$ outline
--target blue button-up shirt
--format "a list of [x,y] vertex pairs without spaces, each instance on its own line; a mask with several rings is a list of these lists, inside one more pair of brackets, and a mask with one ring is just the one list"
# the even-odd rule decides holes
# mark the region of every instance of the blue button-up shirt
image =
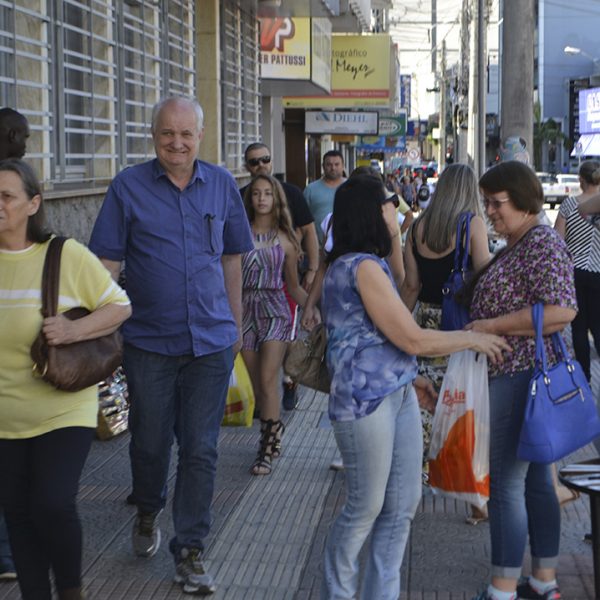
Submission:
[[133,307],[132,317],[123,324],[124,341],[142,349],[172,356],[191,354],[199,356],[223,350],[235,343],[238,333],[225,288],[221,258],[223,254],[241,254],[254,248],[249,224],[234,178],[223,168],[197,160],[192,178],[183,191],[170,181],[157,159],[124,170],[112,180],[92,233],[89,248],[99,257],[114,261],[125,261],[126,288]]

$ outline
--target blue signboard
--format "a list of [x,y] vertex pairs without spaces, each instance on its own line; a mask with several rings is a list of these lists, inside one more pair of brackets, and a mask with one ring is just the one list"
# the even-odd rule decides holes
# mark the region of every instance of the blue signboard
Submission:
[[592,88],[579,91],[579,134],[592,133],[600,133],[600,88]]
[[399,87],[400,89],[400,107],[406,109],[409,115],[411,111],[411,75],[400,75]]
[[362,136],[356,146],[358,150],[366,151],[385,152],[396,152],[405,150],[406,146],[406,140],[405,136]]

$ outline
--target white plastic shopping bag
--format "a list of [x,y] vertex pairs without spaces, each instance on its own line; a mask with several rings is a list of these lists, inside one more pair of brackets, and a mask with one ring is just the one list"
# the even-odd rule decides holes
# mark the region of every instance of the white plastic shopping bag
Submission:
[[468,349],[451,355],[441,388],[432,424],[432,431],[429,455],[429,483],[434,491],[480,506],[486,503],[489,497],[489,399],[487,365],[487,356]]

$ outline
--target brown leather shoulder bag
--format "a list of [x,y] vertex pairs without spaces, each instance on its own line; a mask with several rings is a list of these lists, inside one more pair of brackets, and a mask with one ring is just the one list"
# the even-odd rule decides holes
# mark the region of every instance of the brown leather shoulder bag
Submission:
[[[30,354],[33,361],[33,373],[60,390],[75,392],[91,386],[106,378],[122,363],[122,342],[120,333],[116,331],[106,336],[65,345],[49,346],[41,330],[31,348]],[[42,277],[41,292],[43,318],[57,315],[59,288],[60,268],[62,248],[68,237],[55,237],[50,241],[45,260]],[[76,307],[62,313],[67,319],[76,320],[91,313],[85,307]]]

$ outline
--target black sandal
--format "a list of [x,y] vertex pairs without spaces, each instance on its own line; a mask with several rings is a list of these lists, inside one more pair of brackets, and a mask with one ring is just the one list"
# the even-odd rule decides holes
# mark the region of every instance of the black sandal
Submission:
[[281,421],[274,421],[275,425],[277,425],[275,432],[275,438],[273,442],[271,456],[272,454],[272,458],[278,458],[281,454],[281,438],[285,430],[285,424]]
[[[285,427],[281,421],[265,420],[261,420],[261,437],[259,449],[257,456],[250,470],[251,474],[256,476],[261,475],[270,475],[272,468],[272,460],[275,456],[275,452],[280,456],[280,442],[277,438],[277,434],[283,433]],[[279,448],[276,447],[279,442]]]

